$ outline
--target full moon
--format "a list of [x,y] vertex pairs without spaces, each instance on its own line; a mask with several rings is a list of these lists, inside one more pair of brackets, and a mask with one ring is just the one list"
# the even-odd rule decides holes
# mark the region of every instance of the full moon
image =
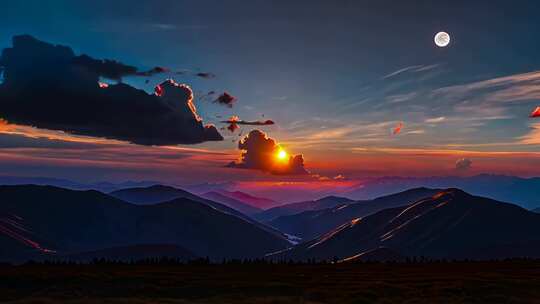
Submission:
[[434,38],[435,44],[439,47],[445,47],[449,45],[450,41],[450,36],[448,33],[444,32],[440,32],[436,34]]

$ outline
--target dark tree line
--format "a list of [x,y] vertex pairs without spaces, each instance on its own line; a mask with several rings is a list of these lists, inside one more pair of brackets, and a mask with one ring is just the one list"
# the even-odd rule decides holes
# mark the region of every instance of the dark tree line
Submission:
[[[62,259],[34,261],[28,261],[21,265],[118,265],[132,265],[136,266],[153,265],[318,265],[341,264],[411,264],[456,263],[487,262],[540,262],[539,258],[514,258],[485,260],[461,259],[436,259],[420,256],[422,257],[412,257],[406,258],[400,261],[363,261],[341,262],[337,257],[331,260],[318,260],[314,259],[300,260],[285,259],[283,260],[276,260],[260,258],[248,259],[223,259],[219,261],[212,260],[208,257],[188,260],[178,258],[164,257],[149,258],[133,260],[117,259],[97,258],[89,260],[72,260]],[[9,263],[0,263],[0,267],[12,265]]]

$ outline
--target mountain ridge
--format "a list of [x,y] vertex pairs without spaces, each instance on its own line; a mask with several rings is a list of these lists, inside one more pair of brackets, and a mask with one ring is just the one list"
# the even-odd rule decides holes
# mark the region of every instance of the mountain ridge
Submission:
[[318,238],[299,245],[275,255],[280,258],[304,259],[311,258],[319,259],[348,258],[369,250],[380,247],[387,247],[405,256],[423,256],[433,258],[460,259],[484,259],[518,257],[540,257],[540,214],[534,213],[515,205],[472,195],[458,189],[446,189],[431,197],[419,200],[408,206],[385,209],[365,217],[352,220]]
[[[0,186],[0,195],[3,199],[0,209],[0,214],[9,214],[24,219],[23,237],[32,236],[31,242],[38,243],[40,247],[60,255],[67,253],[97,250],[106,248],[144,244],[168,244],[182,246],[198,256],[215,258],[234,257],[239,258],[260,256],[268,252],[289,246],[289,242],[280,234],[267,231],[259,226],[233,215],[225,213],[213,207],[183,198],[157,204],[140,206],[131,204],[95,190],[78,191],[48,186]],[[0,231],[0,244],[11,245],[0,250],[0,259],[32,257],[43,253],[14,237],[4,229]],[[18,224],[8,226],[12,231]]]

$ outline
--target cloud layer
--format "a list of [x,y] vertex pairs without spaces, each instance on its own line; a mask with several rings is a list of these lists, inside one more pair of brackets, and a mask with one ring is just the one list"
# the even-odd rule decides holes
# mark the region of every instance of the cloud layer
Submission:
[[40,128],[64,131],[75,134],[121,140],[143,145],[162,145],[189,144],[224,139],[213,125],[203,125],[201,118],[197,115],[193,100],[193,93],[188,86],[178,84],[171,80],[159,84],[163,90],[162,96],[150,95],[143,91],[122,83],[114,84],[100,88],[99,81],[100,77],[119,79],[124,76],[145,73],[162,73],[165,68],[156,68],[146,72],[138,72],[136,68],[111,60],[97,60],[85,55],[76,56],[70,47],[53,45],[25,35],[13,37],[13,47],[4,49],[0,58],[0,65],[4,67],[4,81],[0,88],[0,117],[17,124],[34,126]]
[[261,170],[267,172],[274,174],[282,174],[289,175],[308,174],[308,171],[304,167],[304,160],[302,155],[292,155],[282,161],[282,160],[277,159],[277,155],[281,148],[276,142],[275,140],[267,136],[263,131],[257,130],[253,130],[239,142],[238,147],[242,152],[240,161],[229,163],[229,167]]

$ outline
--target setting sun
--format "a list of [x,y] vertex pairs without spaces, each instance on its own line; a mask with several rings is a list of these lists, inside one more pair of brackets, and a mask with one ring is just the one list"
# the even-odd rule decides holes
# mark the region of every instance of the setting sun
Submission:
[[280,161],[286,160],[288,155],[286,151],[282,149],[280,149],[277,154],[276,157],[277,155],[278,160],[282,160]]

